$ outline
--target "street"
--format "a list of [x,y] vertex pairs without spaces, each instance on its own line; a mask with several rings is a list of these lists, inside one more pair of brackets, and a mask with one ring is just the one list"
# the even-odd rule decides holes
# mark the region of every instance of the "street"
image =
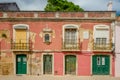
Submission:
[[45,75],[40,76],[42,75],[38,76],[34,75],[16,75],[18,76],[14,75],[10,75],[12,76],[0,76],[0,80],[120,80],[120,77],[116,77],[115,79],[115,77],[105,76],[70,76],[72,75],[64,76],[59,76]]

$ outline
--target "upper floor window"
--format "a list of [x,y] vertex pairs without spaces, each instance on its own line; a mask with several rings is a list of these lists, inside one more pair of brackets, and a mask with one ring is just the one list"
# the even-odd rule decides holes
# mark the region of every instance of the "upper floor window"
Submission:
[[105,25],[96,25],[94,28],[94,43],[104,44],[102,43],[106,44],[104,43],[109,43],[110,37],[110,35],[109,26]]
[[105,45],[106,43],[106,38],[96,38],[96,44],[100,44]]
[[65,29],[65,36],[64,34],[65,41],[64,42],[68,44],[73,44],[77,43],[77,29],[73,29],[75,28],[71,29],[67,28],[69,29]]
[[44,39],[45,42],[50,42],[50,34],[45,34]]
[[79,42],[78,39],[78,29],[79,29],[77,25],[69,24],[68,25],[64,25],[63,28],[63,48],[66,49],[70,48],[69,49],[71,48],[72,49],[78,49],[79,44],[77,43]]
[[48,28],[44,28],[43,31],[43,42],[47,44],[50,44],[51,42],[51,38],[53,33],[52,29]]
[[97,50],[103,50],[103,49],[105,50],[108,49],[106,50],[111,49],[110,36],[110,31],[109,26],[105,25],[96,25],[94,28],[94,49]]

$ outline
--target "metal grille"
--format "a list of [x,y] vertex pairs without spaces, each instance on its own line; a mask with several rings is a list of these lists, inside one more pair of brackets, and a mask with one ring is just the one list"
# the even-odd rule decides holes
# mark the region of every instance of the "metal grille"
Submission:
[[20,42],[22,41],[18,42],[14,42],[12,39],[11,45],[11,49],[14,50],[30,50],[31,48],[31,43],[29,42]]
[[109,43],[107,43],[107,39],[105,38],[96,38],[96,43],[94,43],[94,50],[110,50],[111,48],[111,44]]
[[77,29],[65,29],[65,32],[63,45],[63,49],[71,49],[69,50],[74,49],[79,49],[79,43],[77,41],[78,37],[77,39]]
[[44,64],[44,74],[52,74],[52,55],[45,55],[43,56],[44,60],[43,58],[44,62],[43,61]]

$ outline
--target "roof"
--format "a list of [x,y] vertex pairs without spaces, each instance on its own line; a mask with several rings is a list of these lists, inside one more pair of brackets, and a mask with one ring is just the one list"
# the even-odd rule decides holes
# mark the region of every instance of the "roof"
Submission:
[[10,3],[2,2],[4,3],[0,3],[0,11],[20,11],[19,7],[18,6],[15,2]]

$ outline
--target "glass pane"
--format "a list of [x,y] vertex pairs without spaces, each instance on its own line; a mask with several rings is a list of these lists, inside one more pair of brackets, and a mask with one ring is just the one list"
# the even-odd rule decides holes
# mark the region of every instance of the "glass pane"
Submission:
[[100,44],[105,45],[106,43],[106,38],[96,38],[96,44]]
[[49,42],[50,41],[50,37],[49,34],[45,34],[45,42]]
[[105,57],[102,57],[102,65],[105,65]]
[[17,62],[21,62],[21,58],[17,58]]
[[27,60],[24,56],[23,61],[24,62],[28,61]]
[[97,57],[97,65],[100,65],[100,57]]
[[76,43],[77,41],[77,29],[65,29],[65,42],[68,44]]

